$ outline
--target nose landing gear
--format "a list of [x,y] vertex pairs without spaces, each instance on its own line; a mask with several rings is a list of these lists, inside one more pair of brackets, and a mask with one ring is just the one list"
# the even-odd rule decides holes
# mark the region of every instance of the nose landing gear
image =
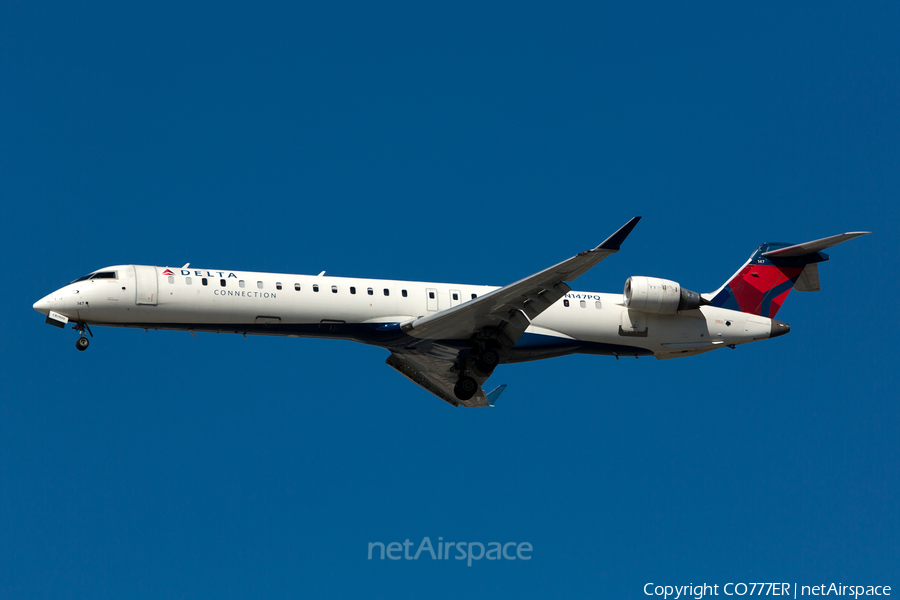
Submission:
[[82,351],[86,350],[90,343],[88,338],[85,334],[85,330],[92,337],[94,337],[88,325],[83,322],[78,322],[73,327],[73,329],[77,330],[80,335],[76,342],[76,346],[77,350]]

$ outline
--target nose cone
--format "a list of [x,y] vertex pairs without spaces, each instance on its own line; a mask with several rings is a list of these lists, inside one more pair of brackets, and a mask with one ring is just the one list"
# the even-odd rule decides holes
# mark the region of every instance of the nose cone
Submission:
[[50,295],[48,295],[33,304],[33,308],[38,312],[45,315],[48,315],[51,309],[51,299]]
[[789,333],[791,328],[788,324],[771,318],[771,323],[770,338],[777,337]]

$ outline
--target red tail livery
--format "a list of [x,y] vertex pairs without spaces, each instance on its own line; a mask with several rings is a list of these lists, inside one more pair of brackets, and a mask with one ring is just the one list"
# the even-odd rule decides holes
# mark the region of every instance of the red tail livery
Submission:
[[725,284],[713,294],[706,295],[706,299],[714,306],[770,318],[774,318],[790,292],[795,287],[800,291],[819,291],[818,269],[817,264],[828,260],[829,256],[820,251],[870,232],[851,232],[796,245],[781,243],[767,243],[759,246],[744,266]]

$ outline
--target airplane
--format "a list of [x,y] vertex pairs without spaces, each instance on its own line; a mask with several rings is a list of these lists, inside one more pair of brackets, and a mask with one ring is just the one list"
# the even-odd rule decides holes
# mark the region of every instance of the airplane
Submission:
[[713,293],[695,293],[670,280],[643,276],[628,277],[622,294],[575,291],[568,284],[617,251],[642,217],[634,217],[598,246],[504,287],[340,277],[230,271],[137,265],[109,266],[79,278],[34,303],[33,308],[46,316],[47,323],[64,329],[69,322],[78,333],[77,350],[87,350],[92,325],[200,332],[343,339],[383,347],[391,353],[385,362],[415,383],[455,407],[491,407],[506,388],[504,384],[486,393],[482,387],[498,365],[544,359],[577,353],[621,357],[679,358],[780,336],[790,332],[790,326],[774,318],[790,291],[819,291],[818,264],[830,258],[821,251],[870,232],[849,232],[801,244],[769,243],[760,245],[738,271]]

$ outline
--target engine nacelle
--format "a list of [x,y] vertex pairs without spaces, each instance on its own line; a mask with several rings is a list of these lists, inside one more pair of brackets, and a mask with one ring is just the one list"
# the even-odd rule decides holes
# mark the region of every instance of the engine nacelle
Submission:
[[630,309],[653,314],[674,314],[680,311],[697,309],[703,302],[699,294],[683,288],[676,282],[657,278],[641,276],[632,276],[626,282],[624,290],[625,306]]

